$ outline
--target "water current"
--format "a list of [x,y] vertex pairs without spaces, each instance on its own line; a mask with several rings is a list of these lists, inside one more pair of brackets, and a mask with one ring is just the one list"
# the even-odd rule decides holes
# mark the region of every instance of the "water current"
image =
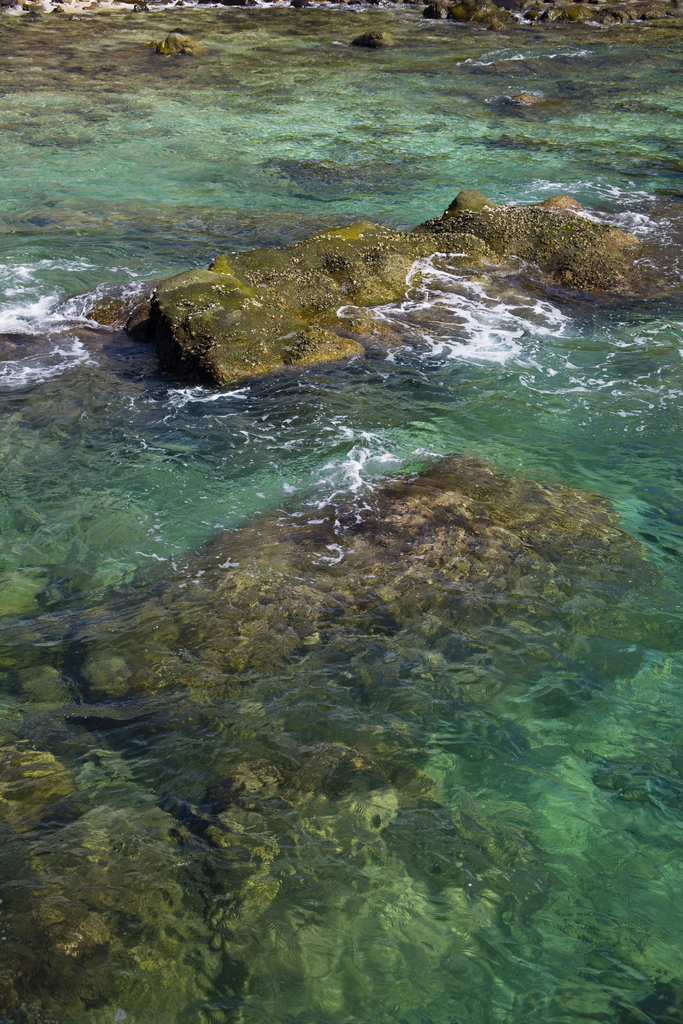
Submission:
[[[681,428],[683,317],[677,252],[682,231],[680,38],[676,29],[518,26],[499,34],[421,18],[421,8],[184,8],[1,18],[0,266],[0,753],[0,1020],[4,1022],[223,1024],[494,1024],[498,1022],[641,1024],[683,1020],[683,622]],[[113,284],[145,294],[154,280],[240,248],[297,241],[318,228],[363,217],[404,228],[436,215],[467,186],[502,202],[534,202],[559,192],[650,243],[661,268],[661,296],[635,301],[570,298],[544,291],[523,272],[456,272],[445,253],[413,267],[404,302],[374,311],[406,338],[399,349],[219,390],[160,373],[153,349],[87,318],[94,297]],[[455,520],[448,513],[402,574],[417,521],[396,513],[401,553],[377,532],[396,510],[385,484],[426,469],[439,509],[439,459],[456,454],[457,473],[494,517],[477,541],[483,567],[504,527],[512,538],[497,570],[481,569],[456,600],[441,574]],[[144,45],[176,27],[190,31],[205,49],[199,58],[164,58]],[[348,44],[369,25],[390,31],[397,46],[372,52]],[[522,90],[544,99],[526,108],[510,102]]]

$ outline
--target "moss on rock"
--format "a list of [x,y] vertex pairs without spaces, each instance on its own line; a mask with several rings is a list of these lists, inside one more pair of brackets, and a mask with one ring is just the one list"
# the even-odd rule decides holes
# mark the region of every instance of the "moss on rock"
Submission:
[[632,265],[638,250],[636,239],[615,228],[574,216],[565,199],[557,198],[540,206],[500,207],[475,190],[462,190],[444,214],[405,234],[366,221],[322,231],[295,245],[217,256],[209,270],[190,270],[160,282],[151,301],[150,316],[163,368],[222,386],[238,382],[287,366],[302,366],[347,358],[362,352],[366,331],[354,335],[353,326],[337,313],[341,307],[382,305],[403,298],[413,262],[439,251],[457,254],[458,265],[462,268],[504,263],[510,255],[535,263],[558,284],[568,288],[630,291]]

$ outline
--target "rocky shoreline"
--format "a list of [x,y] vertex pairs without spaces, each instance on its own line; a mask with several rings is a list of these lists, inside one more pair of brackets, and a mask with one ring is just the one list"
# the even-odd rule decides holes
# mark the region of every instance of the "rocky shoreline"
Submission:
[[[534,25],[582,25],[608,27],[637,22],[660,22],[664,19],[679,19],[683,17],[683,0],[551,0],[431,0],[423,9],[423,18],[454,21],[478,29],[499,30]],[[193,8],[205,5],[247,8],[346,6],[380,6],[380,0],[169,0],[56,0],[0,0],[0,11],[12,15],[30,14],[36,16],[49,13],[79,16],[110,11],[114,12],[163,10],[175,7]],[[425,0],[381,0],[382,6],[421,7]],[[372,47],[392,45],[393,41],[357,42],[353,44]],[[166,55],[182,53],[198,54],[198,49],[160,51]]]

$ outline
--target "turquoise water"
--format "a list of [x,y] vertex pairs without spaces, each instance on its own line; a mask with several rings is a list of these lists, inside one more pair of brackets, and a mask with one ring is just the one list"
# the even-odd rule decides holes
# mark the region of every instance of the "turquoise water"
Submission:
[[[78,1022],[406,1022],[424,1024],[592,1021],[619,1024],[683,1020],[681,699],[682,489],[680,476],[683,313],[679,287],[681,58],[678,31],[640,25],[608,30],[521,27],[497,34],[421,19],[421,10],[194,9],[1,19],[0,358],[0,607],[2,870],[0,1020]],[[405,228],[441,212],[461,187],[476,187],[497,201],[531,202],[561,192],[648,242],[662,295],[632,302],[582,301],[544,292],[526,273],[457,273],[443,256],[415,268],[404,303],[374,311],[401,331],[407,344],[391,353],[218,391],[159,373],[153,349],[88,319],[88,308],[106,285],[148,291],[147,282],[237,248],[294,241],[325,225],[366,217]],[[330,506],[381,507],[383,483],[454,453],[475,457],[510,475],[598,493],[610,501],[633,544],[568,557],[557,536],[514,599],[459,606],[433,577],[398,597],[391,571],[369,599],[332,544],[328,571],[356,610],[316,620],[326,569],[302,592],[287,524],[328,515]],[[205,49],[201,58],[162,58],[144,45],[176,27],[189,29]],[[392,32],[397,47],[369,53],[347,44],[371,23]],[[257,612],[271,593],[268,563],[284,580],[259,627]],[[537,92],[546,102],[524,109],[508,102],[519,91]],[[223,574],[239,562],[235,592],[226,597]]]

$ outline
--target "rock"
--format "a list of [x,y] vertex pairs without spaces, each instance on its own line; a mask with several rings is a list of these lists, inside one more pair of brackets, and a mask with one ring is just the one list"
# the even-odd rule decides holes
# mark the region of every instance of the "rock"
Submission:
[[504,27],[504,23],[510,23],[514,20],[506,9],[494,5],[493,0],[458,0],[458,2],[448,5],[448,18],[460,22],[472,22],[487,25],[490,29],[494,26]]
[[423,11],[423,18],[432,19],[436,20],[441,19],[446,19],[448,16],[448,7],[446,3],[439,3],[437,2],[428,4]]
[[[405,296],[406,278],[415,259],[434,252],[434,241],[427,236],[421,238],[362,221],[348,226],[320,232],[297,244],[277,249],[258,249],[236,255],[217,257],[209,271],[193,270],[159,283],[150,306],[160,360],[164,368],[183,374],[191,374],[215,384],[230,384],[289,365],[301,366],[346,358],[363,352],[361,343],[349,336],[348,324],[335,313],[343,305],[369,306],[382,304]],[[479,258],[492,256],[492,250],[473,237],[454,239],[454,252],[472,251],[469,263],[474,266]]]
[[195,42],[186,34],[181,30],[174,30],[162,41],[155,43],[156,52],[165,55],[179,55],[183,54],[194,55],[199,55],[202,50],[201,46]]
[[72,777],[61,762],[50,752],[32,749],[23,744],[0,747],[0,808],[3,818],[13,824],[24,823],[29,827],[54,805],[66,799],[75,789]]
[[20,684],[22,693],[37,703],[65,703],[68,699],[68,691],[66,682],[63,676],[52,666],[41,665],[20,671],[17,675],[17,680]]
[[209,270],[191,270],[158,283],[150,304],[150,315],[163,368],[224,386],[288,366],[301,366],[346,358],[362,353],[365,329],[356,336],[350,323],[337,316],[337,310],[344,305],[373,306],[403,298],[412,262],[440,250],[459,254],[460,267],[480,265],[482,260],[500,263],[514,256],[536,264],[555,283],[572,289],[630,291],[635,287],[633,265],[639,249],[636,239],[616,228],[573,216],[574,207],[565,200],[539,206],[500,207],[475,190],[462,190],[443,214],[405,234],[366,222],[320,232],[295,245],[217,257]]
[[537,204],[539,207],[544,208],[560,210],[579,211],[583,209],[577,201],[568,195],[556,195],[548,198]]
[[140,342],[149,342],[154,340],[154,326],[151,319],[151,299],[146,299],[134,308],[126,320],[124,328],[127,334],[134,340]]
[[456,212],[467,211],[478,212],[484,209],[496,209],[498,205],[486,197],[479,191],[466,189],[460,191],[448,208],[448,212]]
[[544,102],[544,98],[529,92],[522,92],[511,96],[507,101],[510,105],[524,107],[540,104]]
[[291,0],[290,6],[299,9],[309,7],[311,6],[310,0]]
[[360,47],[370,48],[374,48],[390,47],[395,45],[394,40],[388,33],[380,30],[372,30],[355,37],[352,41],[352,45]]
[[94,693],[115,696],[121,695],[127,691],[131,673],[126,662],[122,657],[107,652],[95,657],[90,658],[83,664],[82,673]]
[[501,256],[514,255],[534,263],[562,287],[583,290],[610,290],[629,293],[634,287],[634,263],[640,248],[637,239],[615,227],[599,224],[573,215],[574,207],[568,207],[565,201],[561,207],[545,206],[511,206],[476,210],[460,209],[458,196],[442,216],[415,229],[419,232],[427,231],[446,234],[451,231],[473,234],[484,241]]
[[[477,459],[454,457],[442,460],[418,476],[400,478],[374,494],[370,505],[352,500],[316,509],[314,521],[274,513],[258,519],[258,537],[252,524],[216,537],[163,581],[134,591],[136,625],[118,642],[131,651],[128,661],[135,666],[128,693],[174,685],[200,690],[211,701],[243,686],[239,673],[272,672],[306,652],[310,658],[352,660],[360,643],[380,642],[390,660],[409,648],[447,654],[453,636],[467,634],[462,658],[471,642],[474,656],[495,620],[499,629],[522,614],[527,621],[553,620],[580,635],[619,636],[635,643],[648,636],[655,623],[642,620],[642,607],[630,605],[634,572],[639,580],[638,593],[668,594],[659,572],[645,560],[643,546],[623,534],[609,503],[594,494],[498,474]],[[108,614],[106,606],[93,610],[84,626],[92,635]],[[155,647],[146,652],[144,639],[154,632]],[[658,642],[673,644],[675,638],[658,636]],[[92,652],[95,663],[108,655]]]

